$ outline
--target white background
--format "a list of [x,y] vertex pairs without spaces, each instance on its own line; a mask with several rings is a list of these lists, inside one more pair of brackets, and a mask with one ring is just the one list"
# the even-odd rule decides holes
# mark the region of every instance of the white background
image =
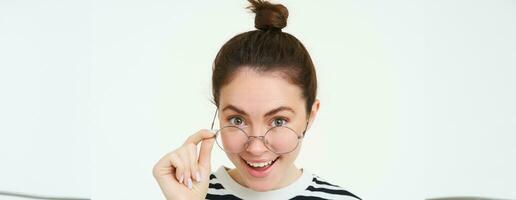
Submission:
[[[516,72],[516,1],[488,1],[323,1],[281,1],[290,11],[289,23],[285,31],[297,36],[307,47],[316,65],[319,82],[320,113],[306,139],[297,164],[312,171],[366,199],[419,199],[444,196],[485,196],[516,199]],[[208,128],[215,108],[211,103],[211,64],[219,48],[232,36],[253,29],[254,15],[245,10],[246,1],[114,1],[21,1],[4,0],[0,5],[0,190],[62,196],[90,197],[96,199],[161,199],[162,195],[151,174],[152,167],[161,156],[179,146],[187,136],[202,128]],[[230,165],[224,154],[218,149],[213,149],[212,166]]]

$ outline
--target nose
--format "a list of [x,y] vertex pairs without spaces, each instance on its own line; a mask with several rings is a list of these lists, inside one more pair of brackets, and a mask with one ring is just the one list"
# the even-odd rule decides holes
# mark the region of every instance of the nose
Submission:
[[261,155],[268,151],[268,149],[265,145],[263,140],[263,136],[251,136],[247,144],[246,151],[254,155]]

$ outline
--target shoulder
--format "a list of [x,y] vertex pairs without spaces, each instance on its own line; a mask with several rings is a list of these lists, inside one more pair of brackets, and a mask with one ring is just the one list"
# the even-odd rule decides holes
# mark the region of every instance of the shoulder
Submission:
[[232,194],[228,191],[226,189],[218,179],[216,175],[212,173],[209,178],[209,182],[208,191],[207,195],[205,199],[216,200],[239,200],[241,199],[237,197]]
[[314,174],[311,174],[311,182],[306,189],[304,193],[294,198],[294,199],[298,200],[311,199],[330,199],[351,200],[362,200],[358,196],[338,185],[331,183],[324,179]]
[[226,189],[219,178],[216,173],[211,173],[210,176],[210,181],[208,187],[208,192],[205,199],[218,200],[241,200],[241,198],[239,198],[233,194],[232,193],[232,192]]

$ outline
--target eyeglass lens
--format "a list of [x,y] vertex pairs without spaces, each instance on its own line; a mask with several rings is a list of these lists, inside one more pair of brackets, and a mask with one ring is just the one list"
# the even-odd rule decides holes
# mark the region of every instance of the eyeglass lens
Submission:
[[[283,126],[278,126],[272,128],[268,130],[262,139],[265,146],[271,151],[278,154],[287,153],[293,151],[297,147],[299,142],[299,138],[298,134],[291,129],[287,127]],[[231,153],[239,153],[245,150],[252,139],[259,138],[261,137],[250,137],[241,129],[237,127],[232,126],[228,126],[221,129],[217,132],[216,137],[216,141],[219,147],[225,151]]]

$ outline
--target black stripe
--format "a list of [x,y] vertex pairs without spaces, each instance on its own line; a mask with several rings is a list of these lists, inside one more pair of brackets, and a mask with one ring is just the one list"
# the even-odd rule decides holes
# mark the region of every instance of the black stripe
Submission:
[[227,194],[228,195],[224,195],[210,194],[209,193],[207,194],[205,199],[214,200],[243,200],[233,195]]
[[209,180],[216,179],[216,176],[213,174],[211,174],[209,178],[211,179]]
[[216,189],[225,189],[222,184],[218,183],[209,183],[209,188]]
[[360,198],[353,194],[345,190],[338,190],[323,188],[316,188],[312,186],[310,186],[305,190],[311,191],[315,191],[327,193],[331,194],[342,195],[350,196],[354,197],[358,199],[360,199]]
[[328,185],[332,186],[339,187],[339,186],[331,184],[327,182],[319,180],[318,179],[314,177],[314,178],[311,180],[317,184]]
[[325,200],[324,198],[313,196],[296,196],[296,197],[289,199],[292,200]]

